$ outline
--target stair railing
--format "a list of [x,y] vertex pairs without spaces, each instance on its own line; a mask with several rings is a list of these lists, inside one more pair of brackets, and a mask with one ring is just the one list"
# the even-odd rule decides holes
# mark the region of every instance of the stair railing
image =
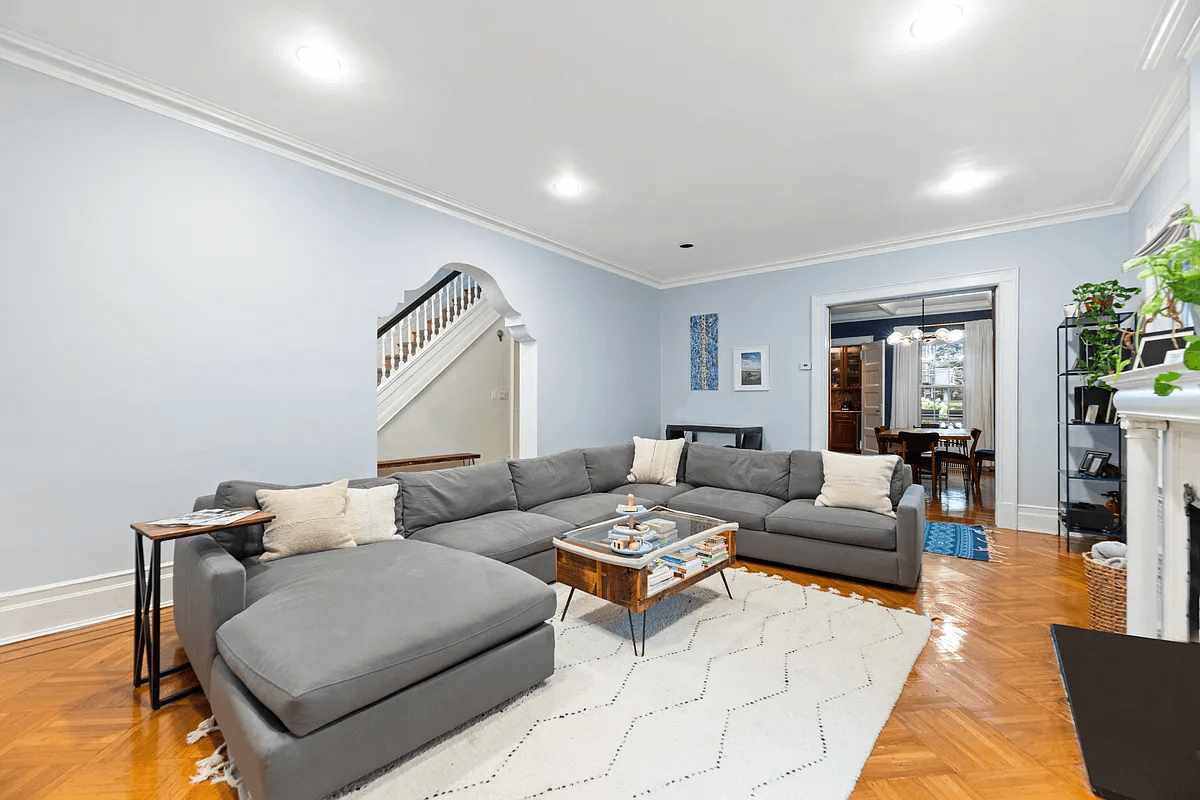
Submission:
[[416,299],[394,315],[377,330],[378,349],[377,386],[399,373],[428,346],[482,297],[482,287],[466,274],[456,271],[446,276]]

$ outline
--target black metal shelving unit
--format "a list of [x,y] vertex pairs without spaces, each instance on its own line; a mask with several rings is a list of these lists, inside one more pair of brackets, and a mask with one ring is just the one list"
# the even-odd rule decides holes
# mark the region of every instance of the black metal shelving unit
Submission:
[[[1071,534],[1098,536],[1125,540],[1125,435],[1118,422],[1084,422],[1086,408],[1076,408],[1076,388],[1085,386],[1086,370],[1076,368],[1075,364],[1083,351],[1078,331],[1093,324],[1068,317],[1057,328],[1057,363],[1058,394],[1057,411],[1058,443],[1057,453],[1058,515],[1059,535],[1066,535],[1069,550]],[[1120,513],[1114,529],[1102,530],[1081,525],[1072,510],[1071,503],[1080,501],[1095,502],[1111,491],[1119,492]],[[1109,463],[1120,471],[1117,477],[1090,476],[1079,472],[1079,454],[1072,453],[1072,446],[1081,446],[1085,437],[1088,445],[1114,454]],[[1132,312],[1118,315],[1119,322],[1123,323],[1133,317]]]

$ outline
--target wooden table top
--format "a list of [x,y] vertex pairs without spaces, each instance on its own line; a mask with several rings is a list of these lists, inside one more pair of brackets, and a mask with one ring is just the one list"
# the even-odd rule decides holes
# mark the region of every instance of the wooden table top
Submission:
[[475,453],[454,453],[456,454],[437,455],[377,461],[378,466],[383,467],[405,466],[422,465],[456,461],[477,460],[481,458],[481,454]]
[[963,429],[908,428],[902,429],[892,429],[880,432],[879,436],[888,439],[899,439],[898,434],[902,432],[918,434],[931,433],[937,433],[942,440],[968,440],[971,438],[970,431]]
[[260,510],[231,524],[200,526],[175,527],[167,526],[160,527],[152,524],[153,521],[135,523],[131,525],[132,529],[147,539],[153,541],[165,541],[197,535],[223,529],[230,529],[269,522],[275,519],[275,515]]

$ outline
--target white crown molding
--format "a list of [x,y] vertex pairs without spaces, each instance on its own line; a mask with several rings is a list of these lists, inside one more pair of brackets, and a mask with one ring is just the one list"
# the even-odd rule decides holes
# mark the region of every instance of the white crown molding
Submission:
[[1150,111],[1131,150],[1125,166],[1114,187],[1111,202],[1115,205],[1127,208],[1133,203],[1153,174],[1152,163],[1159,154],[1165,158],[1162,146],[1156,147],[1166,135],[1176,130],[1181,133],[1187,125],[1186,117],[1189,109],[1189,80],[1188,69],[1180,64],[1173,79]]
[[1122,213],[1129,209],[1103,201],[1009,217],[1005,219],[952,229],[830,251],[797,259],[718,271],[696,276],[663,282],[663,288],[671,288],[757,274],[817,265],[854,258],[883,254],[920,247],[964,240]]
[[1143,70],[1152,70],[1156,68],[1169,43],[1173,38],[1181,20],[1190,3],[1190,0],[1166,0],[1157,22],[1153,28],[1139,57],[1138,66]]
[[782,270],[790,269],[1122,213],[1126,212],[1171,148],[1167,145],[1149,153],[1164,130],[1169,128],[1168,141],[1172,146],[1187,126],[1187,70],[1178,75],[1148,117],[1110,200],[1041,211],[968,226],[829,251],[793,259],[720,270],[663,281],[609,258],[588,252],[451,197],[418,185],[308,141],[203,100],[146,79],[115,66],[50,43],[0,23],[0,59],[45,74],[390,194],[655,288],[664,289]]
[[448,214],[655,288],[658,281],[632,268],[585,251],[449,196],[413,183],[349,157],[204,100],[154,82],[110,64],[52,44],[5,25],[0,25],[0,59],[22,66],[212,132]]

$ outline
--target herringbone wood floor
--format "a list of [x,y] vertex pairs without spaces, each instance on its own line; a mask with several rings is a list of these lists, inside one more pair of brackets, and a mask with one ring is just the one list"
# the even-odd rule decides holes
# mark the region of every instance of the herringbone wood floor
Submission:
[[[989,800],[1018,797],[1034,800],[1090,797],[1048,634],[1050,622],[1084,624],[1086,612],[1081,557],[1067,552],[1060,538],[1001,531],[996,537],[1010,564],[992,564],[926,555],[922,584],[915,593],[746,562],[747,567],[874,597],[896,607],[910,606],[934,618],[933,634],[864,769],[853,800]],[[236,796],[227,786],[190,786],[194,762],[210,754],[220,736],[187,746],[184,736],[211,712],[203,696],[194,696],[152,713],[144,690],[130,688],[132,622],[124,620],[0,648],[0,798],[224,798]],[[930,519],[991,523],[990,485],[985,483],[982,503],[953,479],[929,508]],[[168,610],[164,627],[168,661],[183,661]]]

